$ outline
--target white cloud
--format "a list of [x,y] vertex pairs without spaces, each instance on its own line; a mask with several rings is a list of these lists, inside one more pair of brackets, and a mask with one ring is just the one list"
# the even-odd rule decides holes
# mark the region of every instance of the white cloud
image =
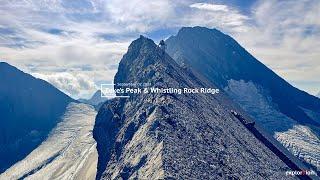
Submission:
[[183,26],[204,26],[212,28],[218,28],[228,32],[241,32],[245,30],[245,25],[250,18],[246,15],[242,14],[235,8],[224,5],[213,4],[207,3],[195,3],[189,5],[191,11],[185,15],[182,19]]
[[[313,94],[317,92],[320,85],[320,80],[316,77],[320,77],[320,65],[319,61],[320,57],[320,13],[320,1],[316,0],[288,1],[279,1],[274,0],[270,1],[259,1],[253,9],[252,21],[255,23],[246,25],[246,31],[239,33],[234,33],[233,36],[250,52],[258,59],[268,66],[281,76],[303,89]],[[308,86],[304,85],[309,82]]]
[[[93,82],[112,81],[118,63],[130,42],[140,34],[163,29],[175,29],[184,26],[203,26],[220,29],[230,34],[255,56],[261,61],[266,64],[286,79],[292,82],[305,81],[320,82],[315,78],[320,76],[319,51],[320,43],[319,39],[320,11],[320,1],[316,0],[286,1],[260,1],[255,5],[251,14],[244,14],[236,8],[228,5],[203,2],[198,4],[191,0],[180,1],[166,0],[145,1],[141,0],[126,1],[122,0],[81,0],[77,1],[61,0],[3,0],[0,5],[0,57],[6,61],[22,69],[27,72],[45,74],[51,74],[68,71],[82,73],[93,78]],[[315,94],[315,87],[305,89]]]
[[[29,73],[32,73],[51,82],[60,89],[76,98],[92,93],[96,89],[92,86],[80,86],[81,79],[90,81],[90,83],[95,82],[105,81],[109,82],[113,80],[117,65],[132,39],[128,38],[121,40],[106,40],[99,36],[99,34],[107,34],[122,33],[121,28],[112,25],[106,21],[87,20],[86,17],[103,11],[98,5],[99,1],[85,1],[90,2],[80,7],[75,8],[75,4],[64,4],[69,1],[60,0],[50,1],[35,1],[31,0],[27,1],[16,0],[14,1],[4,1],[0,6],[0,57],[7,62],[16,66]],[[78,79],[73,77],[77,73],[94,78],[89,79],[85,78]],[[66,74],[66,79],[62,79],[61,72],[71,72],[72,74]],[[73,19],[72,14],[76,14],[75,17],[81,17],[83,13],[86,18]],[[56,29],[53,33],[49,33],[51,29]],[[1,29],[7,33],[1,33]],[[62,82],[65,82],[64,86]]]
[[[126,50],[130,42],[113,42],[87,37],[55,37],[52,35],[33,33],[34,38],[43,40],[48,39],[47,43],[34,48],[24,48],[20,49],[4,47],[0,47],[0,52],[1,58],[27,72],[32,73],[49,74],[50,76],[49,82],[55,82],[53,78],[55,73],[59,77],[61,71],[70,71],[74,73],[84,73],[94,77],[92,82],[105,81],[111,82],[115,74],[117,65],[123,54]],[[90,93],[94,90],[93,86],[88,86],[93,89],[83,89],[88,93],[75,91],[78,89],[84,88],[84,86],[78,86],[79,83],[75,81],[68,81],[72,84],[63,86],[61,85],[55,84],[58,88],[77,98]],[[71,86],[68,89],[67,86]]]
[[134,0],[129,1],[125,0],[111,0],[106,3],[106,9],[109,15],[110,20],[116,24],[121,25],[126,29],[131,31],[144,32],[151,30],[157,27],[158,28],[167,23],[174,14],[174,10],[172,4],[169,0],[154,0],[152,1]]
[[204,10],[215,11],[222,11],[227,12],[229,11],[228,6],[224,5],[215,4],[205,3],[195,3],[190,5],[191,8],[195,8]]
[[34,73],[31,74],[36,77],[47,81],[53,85],[67,94],[77,98],[78,97],[90,97],[94,92],[97,88],[94,82],[93,78],[85,74],[81,73],[59,72],[55,73],[47,74]]

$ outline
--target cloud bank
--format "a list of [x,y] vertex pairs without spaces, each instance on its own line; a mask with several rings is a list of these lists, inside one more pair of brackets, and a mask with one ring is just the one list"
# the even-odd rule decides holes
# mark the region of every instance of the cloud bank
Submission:
[[118,63],[130,42],[141,33],[157,40],[165,38],[176,33],[181,26],[205,26],[211,28],[217,28],[231,35],[252,54],[287,80],[310,93],[314,94],[319,91],[320,81],[315,77],[320,77],[320,46],[319,42],[320,36],[320,1],[316,0],[286,1],[257,1],[251,5],[249,13],[244,12],[241,7],[219,1],[219,3],[205,2],[198,2],[191,0],[180,1],[164,0],[145,1],[139,0],[126,1],[122,0],[80,0],[76,1],[62,0],[47,1],[43,0],[3,0],[0,5],[0,58],[40,78],[47,80],[63,91],[75,97],[88,97],[101,82],[111,82],[116,71]]

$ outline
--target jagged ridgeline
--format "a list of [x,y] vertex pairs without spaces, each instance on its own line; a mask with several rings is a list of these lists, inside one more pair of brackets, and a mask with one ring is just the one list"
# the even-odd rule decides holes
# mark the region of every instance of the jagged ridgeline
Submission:
[[[99,154],[97,179],[126,179],[130,178],[147,179],[225,179],[229,178],[252,179],[290,179],[290,176],[285,176],[285,171],[291,169],[259,140],[232,114],[231,109],[241,113],[243,117],[247,118],[246,114],[231,103],[223,94],[164,94],[150,93],[148,94],[138,94],[130,95],[130,98],[115,98],[107,102],[101,107],[97,116],[93,134],[97,142],[97,149]],[[114,80],[115,84],[120,83],[149,83],[156,87],[168,88],[172,87],[179,88],[210,87],[214,89],[214,85],[196,75],[190,70],[181,67],[168,55],[151,40],[142,36],[130,44],[127,53],[123,56]]]

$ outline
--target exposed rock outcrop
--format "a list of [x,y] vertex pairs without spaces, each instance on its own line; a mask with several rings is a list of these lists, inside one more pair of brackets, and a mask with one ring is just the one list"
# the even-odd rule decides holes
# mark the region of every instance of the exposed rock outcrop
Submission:
[[[97,116],[93,134],[97,142],[97,149],[99,153],[97,179],[214,179],[225,179],[229,178],[242,179],[274,179],[293,178],[285,175],[285,171],[290,169],[272,152],[251,133],[231,112],[232,109],[242,114],[244,118],[249,118],[242,110],[238,108],[221,93],[217,95],[207,94],[149,94],[134,94],[127,98],[115,98],[105,103],[100,109]],[[152,86],[165,88],[174,87],[179,88],[210,87],[214,89],[214,85],[199,77],[187,69],[180,67],[170,56],[165,53],[151,40],[142,36],[130,44],[128,51],[123,57],[120,63],[119,68],[114,80],[115,84],[120,83],[138,82],[142,83],[149,82]]]

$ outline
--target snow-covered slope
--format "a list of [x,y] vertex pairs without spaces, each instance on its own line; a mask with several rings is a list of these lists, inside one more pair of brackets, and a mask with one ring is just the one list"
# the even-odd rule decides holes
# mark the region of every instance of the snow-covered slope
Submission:
[[[296,156],[317,167],[320,168],[320,140],[314,132],[307,126],[300,125],[294,120],[281,113],[278,109],[276,109],[272,103],[272,100],[268,92],[264,92],[262,87],[260,87],[252,82],[246,82],[242,80],[238,81],[234,80],[228,80],[228,86],[224,89],[231,97],[241,104],[243,108],[253,116],[270,132],[274,132],[274,137],[280,142],[291,152]],[[310,111],[310,117],[312,114]]]
[[92,106],[80,103],[70,103],[61,121],[51,132],[49,136],[39,147],[34,150],[24,159],[18,162],[2,174],[0,176],[0,180],[17,179],[21,178],[24,179],[46,180],[44,179],[95,179],[97,160],[96,143],[92,136],[92,131],[95,119],[96,112]]
[[293,152],[294,155],[317,167],[318,168],[320,168],[320,141],[318,137],[306,126],[298,125],[294,125],[294,127],[285,132],[276,132],[275,135],[276,139],[282,143],[289,151]]
[[0,62],[0,175],[8,168],[24,158],[44,141],[50,132],[60,121],[62,116],[65,111],[68,104],[75,101],[71,98],[47,82],[36,78],[4,62]]

